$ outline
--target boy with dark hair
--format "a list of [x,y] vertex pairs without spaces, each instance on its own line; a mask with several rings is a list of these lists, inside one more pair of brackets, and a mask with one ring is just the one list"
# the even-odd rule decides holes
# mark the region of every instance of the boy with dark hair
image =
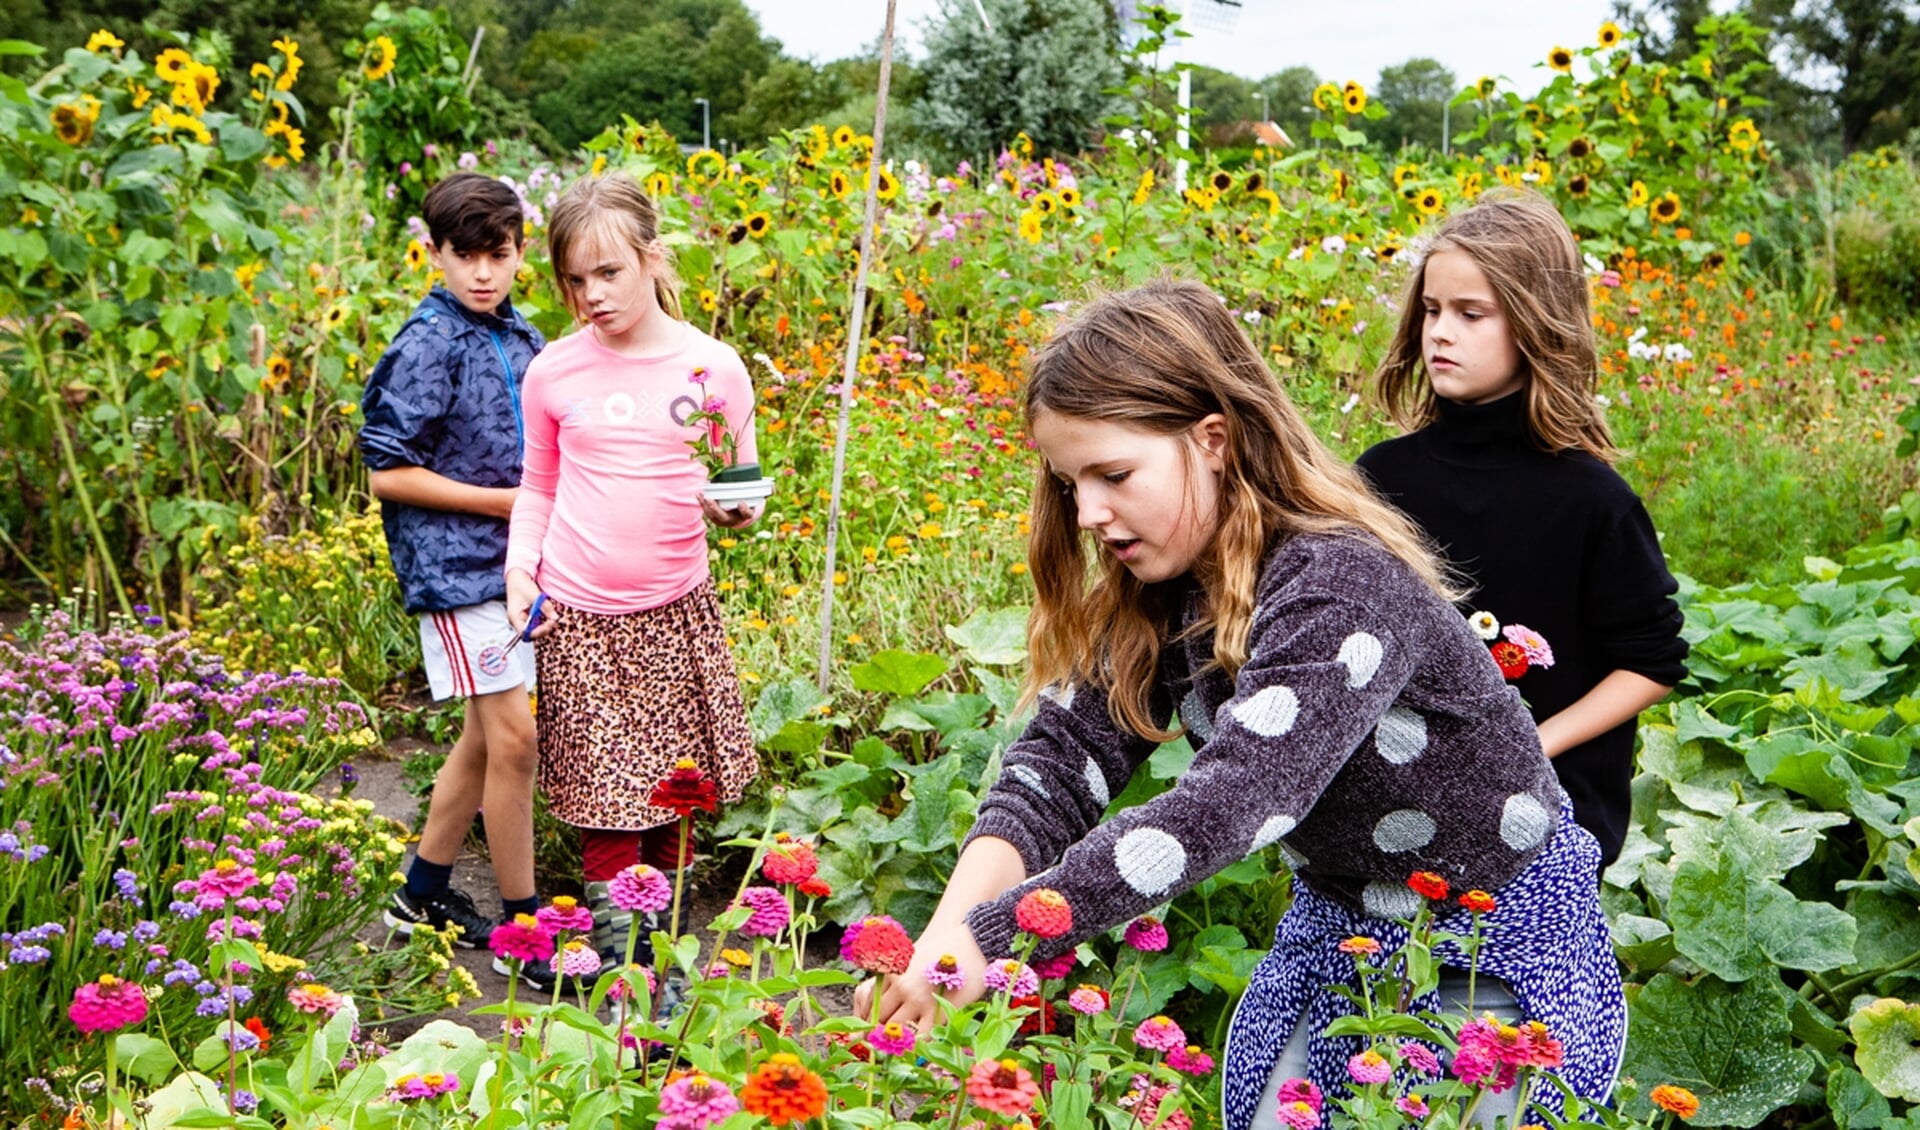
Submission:
[[507,299],[523,257],[524,223],[521,200],[509,186],[478,174],[458,173],[435,184],[423,201],[432,264],[445,275],[402,327],[369,376],[362,402],[361,448],[407,610],[418,615],[428,677],[435,699],[462,696],[466,702],[463,730],[435,781],[426,820],[404,888],[395,892],[385,913],[387,925],[409,935],[416,925],[459,926],[456,945],[485,949],[496,922],[450,883],[452,866],[477,813],[484,807],[486,838],[505,917],[535,911],[532,802],[538,755],[528,690],[533,678],[532,647],[518,647],[503,604],[507,526],[521,477],[520,390],[528,365],[546,342]]

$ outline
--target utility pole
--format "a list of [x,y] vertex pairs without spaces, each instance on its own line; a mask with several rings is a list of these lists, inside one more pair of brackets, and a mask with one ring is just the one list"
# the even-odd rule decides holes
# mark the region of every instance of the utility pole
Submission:
[[711,149],[710,136],[710,103],[707,98],[701,97],[693,100],[701,106],[702,112],[702,149]]

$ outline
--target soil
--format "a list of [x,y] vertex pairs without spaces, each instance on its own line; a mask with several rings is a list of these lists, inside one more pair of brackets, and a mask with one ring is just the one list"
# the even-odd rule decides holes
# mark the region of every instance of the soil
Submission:
[[[406,760],[416,755],[445,753],[446,747],[403,738],[387,745],[382,754],[355,762],[360,777],[352,795],[373,803],[375,814],[389,817],[416,833],[425,809],[404,774]],[[505,1001],[508,978],[493,971],[490,951],[454,949],[454,961],[470,973],[480,989],[480,997],[463,1001],[462,1006],[385,1025],[391,1041],[398,1041],[432,1020],[445,1019],[464,1024],[488,1039],[499,1032],[499,1017],[473,1017],[470,1010]],[[737,850],[717,859],[703,857],[697,861],[684,897],[683,920],[701,927],[725,909],[739,888],[746,856]],[[498,895],[489,864],[474,836],[468,840],[454,866],[453,885],[469,893],[483,912],[498,912]],[[815,933],[809,944],[809,966],[830,965],[838,959],[837,930],[830,926]],[[377,918],[357,936],[368,945],[378,948],[401,945],[406,939],[388,930]],[[539,876],[541,897],[580,893],[575,879]],[[851,1002],[850,990],[815,992],[831,1008],[843,1011]],[[702,942],[712,943],[702,930]]]

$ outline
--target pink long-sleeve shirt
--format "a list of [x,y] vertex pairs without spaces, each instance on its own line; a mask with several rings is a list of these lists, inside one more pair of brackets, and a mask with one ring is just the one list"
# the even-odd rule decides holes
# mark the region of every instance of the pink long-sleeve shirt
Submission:
[[528,368],[522,397],[525,443],[521,488],[512,513],[506,568],[527,570],[544,592],[563,605],[598,614],[622,614],[664,606],[691,591],[709,577],[705,522],[698,501],[707,474],[688,446],[699,430],[683,421],[700,405],[704,390],[690,378],[697,369],[705,369],[704,396],[722,398],[729,431],[738,437],[738,460],[757,460],[752,387],[744,364],[732,348],[685,324],[681,348],[661,356],[627,357],[603,346],[589,326],[549,345]]

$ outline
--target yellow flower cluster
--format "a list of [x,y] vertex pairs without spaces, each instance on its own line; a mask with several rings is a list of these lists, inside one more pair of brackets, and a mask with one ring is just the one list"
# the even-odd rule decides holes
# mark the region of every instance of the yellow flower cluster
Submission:
[[51,112],[51,123],[55,134],[65,144],[76,147],[85,145],[91,138],[101,107],[99,100],[86,94],[78,101],[58,103]]
[[394,68],[397,58],[397,48],[393,40],[385,35],[379,35],[365,47],[362,59],[363,73],[369,81],[378,81],[388,76]]
[[163,50],[154,65],[156,75],[172,86],[171,103],[196,116],[204,113],[216,94],[221,81],[218,72],[211,67],[196,60],[183,49],[176,47]]

